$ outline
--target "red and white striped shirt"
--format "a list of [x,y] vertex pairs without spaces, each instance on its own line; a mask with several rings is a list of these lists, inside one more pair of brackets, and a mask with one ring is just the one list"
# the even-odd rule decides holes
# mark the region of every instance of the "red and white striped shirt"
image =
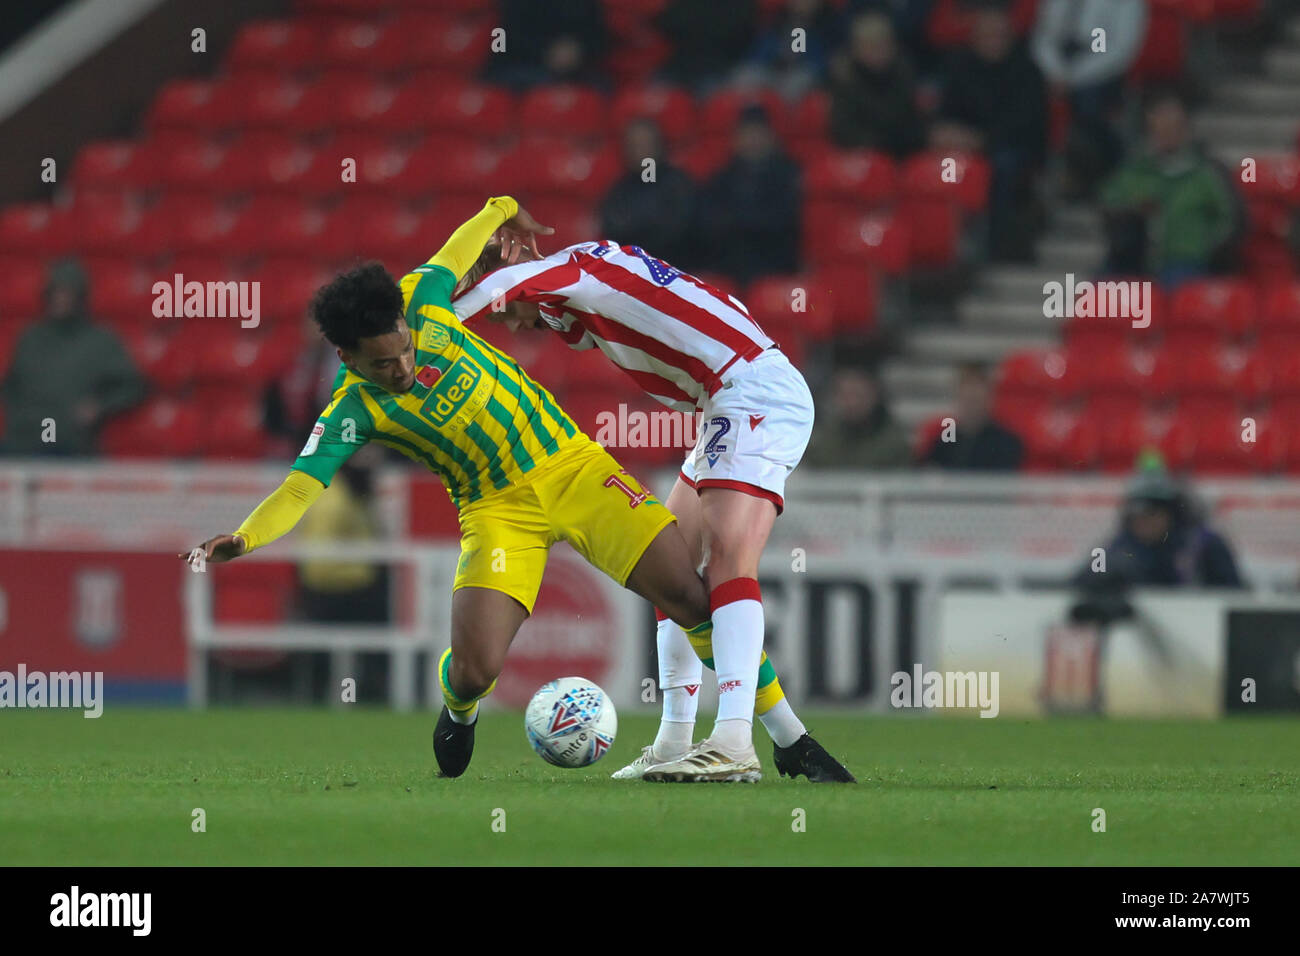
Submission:
[[490,314],[494,301],[521,300],[538,303],[543,319],[573,349],[599,348],[653,398],[677,410],[691,412],[722,386],[722,374],[737,361],[752,359],[774,344],[737,299],[645,253],[642,249],[605,240],[572,245],[540,260],[527,261],[493,271],[453,302],[457,314],[463,322]]

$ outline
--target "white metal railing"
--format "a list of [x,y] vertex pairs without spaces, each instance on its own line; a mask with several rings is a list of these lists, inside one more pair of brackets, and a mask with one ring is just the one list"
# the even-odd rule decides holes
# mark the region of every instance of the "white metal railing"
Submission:
[[[957,475],[917,471],[891,475],[800,470],[789,480],[786,512],[774,530],[773,547],[801,547],[835,554],[864,545],[892,555],[1015,554],[1045,558],[1078,558],[1112,534],[1128,480],[1109,476]],[[57,464],[29,461],[0,463],[0,544],[19,547],[144,545],[183,548],[236,523],[284,479],[287,464],[144,461]],[[1300,550],[1300,479],[1200,480],[1194,494],[1242,559],[1291,560]],[[413,472],[406,466],[385,465],[379,468],[376,495],[382,524],[399,539],[407,526],[408,488]],[[676,470],[648,476],[653,489],[666,496]]]
[[207,706],[209,654],[217,650],[259,649],[324,651],[330,654],[331,685],[337,690],[343,677],[350,676],[353,654],[377,650],[390,654],[391,666],[389,685],[390,703],[395,709],[409,711],[417,705],[416,656],[421,652],[426,653],[426,704],[436,697],[438,656],[450,637],[440,622],[446,615],[458,551],[454,548],[349,541],[336,543],[306,545],[283,541],[240,558],[240,562],[324,560],[370,561],[409,568],[409,578],[392,574],[390,623],[370,625],[305,622],[265,625],[217,624],[214,618],[212,580],[224,564],[189,573],[185,578],[184,613],[187,651],[189,702],[194,708]]

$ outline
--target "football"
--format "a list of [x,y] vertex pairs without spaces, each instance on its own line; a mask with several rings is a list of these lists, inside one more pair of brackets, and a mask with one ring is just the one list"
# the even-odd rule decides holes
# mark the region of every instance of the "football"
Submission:
[[547,683],[538,690],[529,702],[525,714],[525,728],[530,745],[545,761],[556,766],[573,768],[587,766],[596,762],[612,747],[617,729],[617,715],[611,699],[598,685],[582,677],[565,677]]

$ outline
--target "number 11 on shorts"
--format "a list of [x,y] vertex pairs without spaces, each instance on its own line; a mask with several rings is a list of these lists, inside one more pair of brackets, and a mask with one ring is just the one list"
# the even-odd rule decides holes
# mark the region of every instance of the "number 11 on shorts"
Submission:
[[[603,483],[603,487],[616,487],[630,498],[629,508],[635,508],[650,497],[648,492],[637,492],[615,474],[611,474]],[[621,470],[620,474],[632,477],[626,470]]]

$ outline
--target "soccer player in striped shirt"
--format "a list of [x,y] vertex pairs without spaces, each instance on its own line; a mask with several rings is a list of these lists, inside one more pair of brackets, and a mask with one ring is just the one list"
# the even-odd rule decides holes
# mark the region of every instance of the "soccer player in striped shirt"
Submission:
[[515,361],[460,324],[449,296],[493,235],[535,248],[535,235],[548,233],[509,197],[499,197],[459,228],[434,257],[397,282],[376,262],[341,275],[317,292],[311,307],[313,317],[342,360],[333,394],[285,481],[232,533],[216,535],[184,557],[192,563],[227,561],[265,545],[292,529],[354,451],[371,439],[399,451],[439,475],[459,513],[462,551],[453,587],[450,648],[440,659],[439,676],[445,704],[434,732],[434,753],[443,776],[460,776],[471,761],[478,700],[490,693],[515,633],[534,608],[550,545],[565,539],[592,564],[659,607],[685,628],[709,619],[708,596],[672,514],[566,415],[548,391],[527,375]]
[[[755,779],[760,765],[752,741],[752,716],[756,711],[773,739],[778,772],[821,782],[852,782],[855,778],[811,737],[786,700],[763,647],[764,616],[757,576],[759,558],[783,504],[784,485],[808,445],[813,418],[813,401],[803,377],[737,300],[638,248],[607,240],[575,244],[541,259],[508,236],[502,242],[487,245],[468,278],[473,284],[452,303],[463,322],[485,317],[504,321],[512,330],[544,323],[574,349],[598,348],[656,400],[686,414],[702,411],[704,424],[667,501],[691,547],[695,568],[704,561],[711,606],[711,621],[685,632],[657,608],[660,678],[664,707],[659,734],[636,761],[616,773],[615,778],[673,782]],[[715,669],[719,692],[718,717],[709,738],[692,745],[702,661]]]

